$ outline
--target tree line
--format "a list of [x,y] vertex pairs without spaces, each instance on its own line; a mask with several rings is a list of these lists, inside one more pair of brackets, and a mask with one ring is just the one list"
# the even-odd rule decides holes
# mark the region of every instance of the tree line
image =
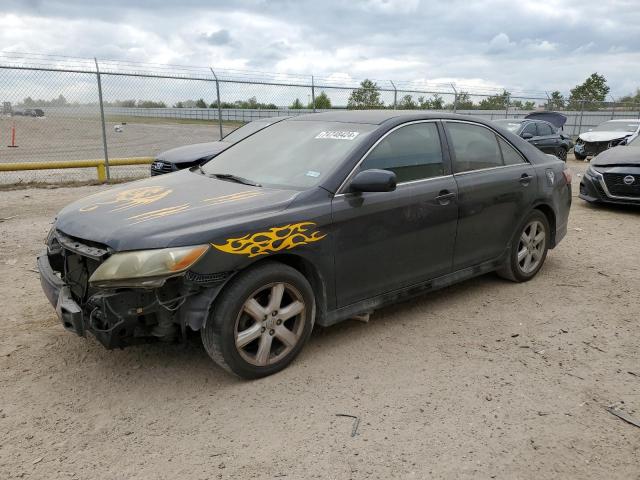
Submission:
[[[409,109],[454,110],[454,102],[446,103],[440,94],[435,93],[428,97],[422,95],[415,97],[408,93],[403,94],[393,103],[385,104],[382,98],[382,91],[375,81],[364,79],[358,87],[352,90],[347,101],[346,109],[382,109],[386,108]],[[590,75],[584,82],[572,88],[567,98],[559,91],[553,91],[540,105],[549,110],[596,110],[602,108],[611,108],[605,103],[610,90],[605,77],[595,72]],[[502,110],[510,107],[523,110],[533,110],[538,106],[535,101],[514,98],[508,90],[487,96],[475,102],[470,92],[459,91],[455,97],[455,107],[459,110]],[[344,106],[334,107],[326,91],[322,91],[306,105],[297,97],[288,108],[293,109],[319,109],[344,108]],[[19,106],[24,108],[77,106],[81,103],[69,103],[63,94],[50,100],[36,99],[27,96]],[[279,108],[276,104],[260,102],[253,96],[245,100],[238,100],[231,102],[221,102],[220,108],[231,109],[266,109],[275,110]],[[127,99],[127,100],[104,101],[104,105],[110,107],[141,108],[167,108],[167,104],[163,101]],[[207,103],[203,98],[195,100],[184,100],[172,104],[172,108],[218,108],[218,102]],[[640,101],[640,87],[636,92],[617,99],[615,103],[622,107],[626,104],[631,108],[636,108]],[[95,103],[83,105],[97,105]]]

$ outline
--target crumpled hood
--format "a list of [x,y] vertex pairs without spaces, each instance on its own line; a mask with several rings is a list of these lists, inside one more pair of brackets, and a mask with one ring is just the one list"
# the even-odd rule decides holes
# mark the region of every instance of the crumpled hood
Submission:
[[579,138],[586,142],[598,142],[609,141],[622,138],[633,134],[633,131],[626,132],[622,131],[595,131],[591,132],[586,132],[579,135]]
[[591,165],[598,166],[625,165],[636,165],[640,166],[640,147],[632,146],[616,146],[616,147],[603,151],[591,160]]
[[192,162],[196,161],[205,157],[209,157],[220,153],[231,146],[231,144],[226,142],[217,141],[215,142],[211,142],[188,145],[174,148],[163,152],[157,155],[157,159],[173,163]]
[[117,251],[157,248],[208,243],[238,224],[239,218],[261,218],[270,213],[283,210],[299,192],[250,186],[208,177],[188,170],[155,177],[115,187],[79,200],[65,207],[58,215],[55,227],[66,235],[107,245]]

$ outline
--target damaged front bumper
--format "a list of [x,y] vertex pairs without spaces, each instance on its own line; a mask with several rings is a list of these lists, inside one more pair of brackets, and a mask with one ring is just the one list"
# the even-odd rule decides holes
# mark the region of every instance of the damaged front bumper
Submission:
[[107,349],[120,348],[137,343],[147,342],[151,339],[170,341],[185,335],[187,326],[193,330],[199,330],[209,314],[212,303],[222,286],[222,281],[205,284],[178,278],[159,289],[126,289],[93,291],[85,298],[79,298],[71,285],[67,284],[53,268],[47,250],[37,256],[37,266],[43,291],[54,308],[59,319],[65,329],[83,337],[89,332]]

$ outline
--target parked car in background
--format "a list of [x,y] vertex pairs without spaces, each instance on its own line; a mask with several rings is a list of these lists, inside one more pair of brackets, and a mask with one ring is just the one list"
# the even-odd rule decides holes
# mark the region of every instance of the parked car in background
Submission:
[[252,121],[238,128],[224,137],[221,141],[210,142],[188,145],[177,147],[158,154],[151,165],[151,176],[169,173],[198,165],[201,165],[213,158],[233,144],[273,124],[288,118],[287,116],[282,116],[278,117],[273,117]]
[[[574,146],[570,136],[564,134],[561,130],[562,124],[563,126],[567,118],[562,115],[555,113],[565,120],[558,119],[555,124],[548,120],[532,118],[516,119],[503,119],[493,121],[499,126],[506,129],[519,136],[543,152],[553,155],[564,161],[566,161],[568,151]],[[540,113],[553,114],[556,112],[541,112]],[[547,116],[547,118],[555,118]]]
[[20,116],[39,117],[43,117],[45,112],[41,109],[37,108],[34,109],[16,110],[11,111],[12,116]]
[[590,165],[580,183],[579,197],[591,203],[611,203],[640,205],[640,138],[636,137],[626,145],[614,147],[599,154],[590,161]]
[[65,328],[83,337],[89,331],[107,348],[123,347],[147,337],[169,341],[199,330],[206,352],[223,368],[245,378],[264,377],[285,368],[300,352],[315,325],[326,327],[355,316],[364,316],[385,305],[492,271],[511,281],[524,282],[533,278],[542,267],[548,252],[566,235],[571,198],[571,175],[562,161],[543,153],[515,135],[473,117],[440,113],[381,110],[329,112],[291,117],[235,143],[199,169],[191,169],[112,188],[69,205],[57,215],[38,263],[42,286]]
[[624,145],[638,136],[640,129],[640,119],[616,119],[607,121],[588,131],[579,135],[574,148],[574,154],[577,160],[583,160],[590,156],[595,156],[608,149],[620,145]]

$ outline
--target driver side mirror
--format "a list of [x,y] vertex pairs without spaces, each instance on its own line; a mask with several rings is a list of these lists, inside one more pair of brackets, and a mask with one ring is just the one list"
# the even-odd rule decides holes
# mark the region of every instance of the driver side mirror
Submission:
[[533,138],[533,134],[526,132],[528,133],[522,133],[520,137],[526,140]]
[[395,173],[387,170],[375,169],[369,169],[360,172],[354,177],[350,184],[350,190],[357,192],[387,192],[395,190],[397,182]]

